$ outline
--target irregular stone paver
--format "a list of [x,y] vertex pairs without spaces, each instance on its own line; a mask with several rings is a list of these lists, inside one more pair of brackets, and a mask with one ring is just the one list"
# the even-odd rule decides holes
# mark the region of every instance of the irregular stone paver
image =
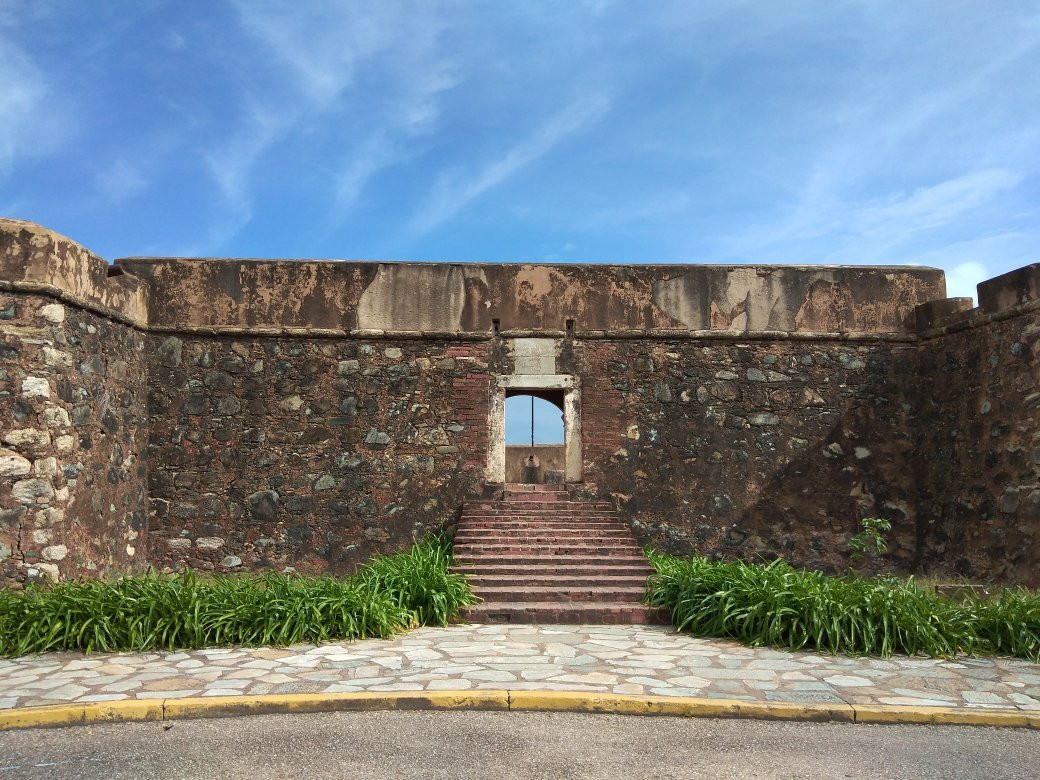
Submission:
[[71,702],[324,692],[478,689],[559,690],[770,701],[1004,708],[1040,711],[1040,666],[1017,658],[958,658],[950,661],[896,656],[889,659],[859,658],[748,647],[726,640],[693,638],[662,626],[579,626],[469,625],[446,628],[423,628],[396,639],[271,648],[221,648],[191,651],[91,655],[57,653],[0,661],[0,709]]

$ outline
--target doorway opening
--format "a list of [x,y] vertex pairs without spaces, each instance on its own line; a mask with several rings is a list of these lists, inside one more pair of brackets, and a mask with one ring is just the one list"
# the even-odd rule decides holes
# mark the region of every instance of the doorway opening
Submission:
[[[488,457],[485,473],[487,483],[527,482],[551,480],[568,483],[582,482],[582,468],[580,378],[572,375],[536,374],[497,375],[492,381],[490,392]],[[534,405],[534,447],[554,447],[553,458],[547,462],[547,454],[532,450],[532,396]],[[507,477],[507,450],[513,447],[525,448],[527,453],[508,458],[512,464]],[[511,424],[507,426],[507,399],[511,408],[516,407]],[[545,434],[539,435],[539,419],[543,419]],[[545,402],[544,411],[539,414],[540,402]],[[558,422],[562,410],[562,433]],[[543,438],[553,443],[540,444]]]
[[506,421],[506,483],[561,484],[565,482],[565,456],[564,391],[560,389],[549,389],[538,391],[515,388],[506,391],[505,413]]

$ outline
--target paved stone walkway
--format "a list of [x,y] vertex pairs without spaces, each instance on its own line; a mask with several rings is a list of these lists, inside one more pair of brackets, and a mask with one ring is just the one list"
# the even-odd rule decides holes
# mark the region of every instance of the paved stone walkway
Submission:
[[473,625],[447,628],[424,628],[390,641],[375,640],[282,648],[232,649],[93,655],[58,653],[0,661],[0,708],[79,702],[207,696],[363,691],[492,689],[560,690],[686,696],[764,701],[976,707],[1040,710],[1040,665],[1007,658],[960,658],[954,661],[899,657],[883,660],[748,648],[726,640],[690,638],[664,626],[559,626]]

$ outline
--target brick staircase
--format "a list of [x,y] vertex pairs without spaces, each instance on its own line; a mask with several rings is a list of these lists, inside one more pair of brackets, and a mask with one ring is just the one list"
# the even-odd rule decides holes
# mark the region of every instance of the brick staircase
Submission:
[[504,500],[466,502],[454,541],[455,571],[466,575],[482,603],[464,611],[463,618],[474,623],[503,623],[640,624],[662,622],[657,611],[642,605],[646,579],[651,569],[629,529],[608,503],[571,500],[564,485],[534,485],[508,484]]

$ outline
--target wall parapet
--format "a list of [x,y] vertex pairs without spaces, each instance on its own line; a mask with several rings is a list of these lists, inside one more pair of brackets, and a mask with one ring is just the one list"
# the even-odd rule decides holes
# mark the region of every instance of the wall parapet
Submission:
[[125,273],[70,239],[29,221],[0,218],[0,284],[2,288],[28,293],[43,293],[134,327],[146,327],[148,320],[149,288],[145,281]]
[[917,307],[915,313],[919,340],[925,341],[984,326],[1032,313],[1040,310],[1040,264],[1032,264],[982,282],[977,286],[979,306],[973,307],[971,298],[953,298],[928,302]]
[[323,337],[484,339],[495,333],[554,335],[563,332],[583,338],[796,338],[842,338],[913,337],[915,307],[946,296],[942,270],[899,266],[602,265],[592,264],[372,262],[368,261],[127,258],[113,266],[69,239],[25,220],[0,220],[0,283],[9,289],[45,293],[140,329],[170,333]]
[[818,333],[913,333],[913,313],[918,304],[946,296],[942,270],[889,266],[552,265],[505,263],[444,263],[130,258],[119,261],[124,269],[148,281],[153,293],[148,317],[152,326],[177,329],[282,327],[337,331],[487,333],[495,331],[548,333],[568,330],[588,338],[599,333],[614,334],[791,332]]
[[985,312],[992,313],[1011,308],[1033,301],[1040,300],[1040,263],[1034,263],[982,282],[978,286],[979,307]]

